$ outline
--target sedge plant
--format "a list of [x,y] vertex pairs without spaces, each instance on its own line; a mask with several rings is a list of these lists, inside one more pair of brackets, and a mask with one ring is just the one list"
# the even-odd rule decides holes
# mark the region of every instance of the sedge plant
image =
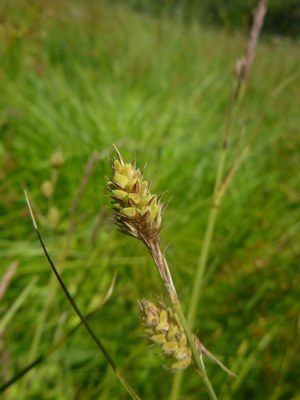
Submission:
[[168,308],[161,302],[157,304],[144,299],[140,301],[141,310],[145,326],[145,333],[152,343],[161,346],[162,353],[168,359],[172,359],[170,368],[174,370],[182,370],[186,368],[193,362],[209,394],[211,399],[217,399],[216,395],[205,369],[203,358],[204,353],[230,374],[234,375],[204,347],[200,341],[192,332],[183,313],[181,303],[178,296],[166,258],[162,250],[160,240],[160,232],[162,225],[162,214],[164,207],[161,202],[161,197],[151,193],[149,181],[144,180],[144,172],[137,168],[135,160],[131,162],[125,162],[118,148],[114,146],[117,156],[112,163],[112,176],[108,181],[108,187],[112,200],[116,224],[122,232],[134,238],[141,240],[148,250],[156,266],[168,295],[172,309]]
[[[190,366],[193,362],[211,398],[218,399],[207,375],[203,360],[203,353],[216,363],[230,375],[235,375],[227,368],[211,353],[203,345],[197,337],[191,331],[183,314],[180,303],[165,256],[161,249],[159,233],[162,225],[162,214],[164,207],[161,202],[161,198],[150,193],[150,183],[143,179],[143,172],[136,167],[135,160],[131,163],[125,162],[116,146],[114,146],[117,156],[112,165],[112,176],[108,183],[108,188],[112,197],[116,223],[122,232],[141,240],[146,246],[150,253],[159,272],[170,299],[171,307],[167,306],[161,299],[154,303],[144,298],[139,302],[145,334],[149,341],[160,348],[166,360],[166,366],[173,371],[181,371]],[[25,190],[25,197],[34,228],[45,255],[64,293],[81,322],[56,344],[34,359],[34,353],[30,358],[29,363],[25,368],[0,387],[0,392],[4,391],[15,382],[23,377],[33,368],[42,362],[62,344],[82,324],[103,355],[113,371],[116,377],[132,399],[141,399],[123,375],[101,340],[94,332],[88,321],[89,315],[85,317],[74,300],[52,260],[40,233],[28,195]],[[88,173],[86,173],[75,200],[77,204],[83,186],[86,182]],[[49,183],[42,185],[43,192],[51,195]],[[89,163],[89,170],[94,161]],[[92,157],[93,160],[98,158]]]
[[[242,150],[227,173],[225,173],[225,167],[228,154],[228,143],[234,112],[244,93],[251,66],[254,60],[258,40],[263,24],[266,12],[267,0],[259,0],[255,13],[245,56],[238,60],[236,64],[236,75],[226,117],[222,148],[215,184],[211,207],[194,281],[190,305],[188,312],[189,318],[188,322],[183,313],[181,305],[164,253],[161,248],[159,235],[161,224],[163,207],[159,196],[150,194],[150,186],[148,182],[143,180],[143,172],[136,168],[136,162],[125,163],[119,151],[115,146],[117,157],[112,164],[113,177],[109,180],[108,185],[113,202],[116,223],[122,232],[141,240],[147,248],[157,268],[170,300],[172,306],[172,310],[165,307],[163,303],[154,304],[145,299],[140,302],[145,328],[146,336],[155,344],[160,345],[164,356],[172,359],[171,369],[183,370],[193,362],[211,398],[216,399],[217,397],[206,372],[202,357],[204,353],[219,365],[231,375],[235,375],[209,352],[192,332],[195,321],[196,310],[199,300],[210,247],[220,205],[228,187],[241,164],[247,155],[255,135],[252,135],[251,140]],[[182,375],[178,374],[174,377],[171,399],[176,400],[179,395]]]
[[[230,103],[225,126],[222,150],[217,175],[211,210],[209,216],[193,287],[190,306],[187,319],[183,313],[181,303],[163,250],[160,241],[160,232],[162,225],[162,217],[164,206],[161,201],[161,197],[151,193],[149,181],[144,180],[144,172],[137,168],[135,161],[126,163],[118,149],[115,145],[116,157],[112,164],[112,175],[108,182],[108,187],[112,200],[116,224],[122,232],[141,241],[145,245],[151,256],[158,271],[168,295],[168,302],[159,297],[153,301],[143,298],[139,302],[143,326],[145,335],[151,343],[159,348],[164,359],[164,366],[173,371],[181,371],[193,364],[205,387],[211,399],[218,399],[215,391],[206,372],[203,354],[215,362],[230,375],[235,375],[227,368],[208,350],[193,332],[195,321],[195,313],[198,302],[217,215],[223,197],[236,171],[247,154],[251,142],[242,151],[226,175],[225,166],[228,150],[228,140],[233,113],[242,96],[254,57],[257,40],[262,26],[266,9],[266,0],[261,0],[254,16],[254,21],[245,57],[238,61],[236,69],[236,80]],[[95,334],[70,294],[51,259],[40,234],[27,195],[26,196],[28,205],[33,224],[46,256],[66,296],[86,329],[103,354],[115,375],[130,396],[135,399],[140,398],[127,381],[101,341]],[[42,190],[45,197],[51,200],[57,176],[57,171],[62,162],[59,158],[53,165],[53,173],[50,180],[43,183]],[[180,391],[180,380],[181,374],[175,374],[174,383],[171,392],[172,400],[178,398]],[[82,191],[86,183],[85,179],[71,211],[73,215]],[[43,356],[30,363],[23,374],[43,360]],[[90,168],[98,158],[97,154],[91,161],[85,177],[88,177]],[[74,221],[70,221],[69,234],[73,230]],[[46,356],[55,350],[55,346],[44,354]],[[4,389],[15,380],[14,379],[0,389]]]

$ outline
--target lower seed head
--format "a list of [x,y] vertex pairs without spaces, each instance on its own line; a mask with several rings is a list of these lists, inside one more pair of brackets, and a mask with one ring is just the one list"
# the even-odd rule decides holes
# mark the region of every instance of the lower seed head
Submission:
[[144,299],[140,303],[144,324],[144,333],[153,344],[155,344],[161,348],[162,354],[169,363],[171,369],[178,370],[187,368],[191,362],[191,351],[184,331],[178,320],[176,314],[169,308],[167,308],[161,301],[157,304]]

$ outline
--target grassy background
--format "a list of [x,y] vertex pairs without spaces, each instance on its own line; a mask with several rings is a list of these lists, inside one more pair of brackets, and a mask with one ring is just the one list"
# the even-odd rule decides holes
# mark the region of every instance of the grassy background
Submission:
[[[149,298],[163,291],[158,275],[142,244],[118,234],[112,223],[104,177],[110,174],[107,154],[113,155],[111,143],[117,144],[128,160],[136,153],[139,166],[147,164],[146,177],[153,180],[153,192],[166,192],[164,199],[172,198],[164,215],[163,243],[168,246],[167,255],[183,305],[187,307],[210,204],[235,60],[242,55],[246,44],[246,37],[201,28],[192,24],[186,28],[177,20],[157,19],[134,13],[121,6],[108,6],[99,2],[66,1],[50,3],[12,1],[1,3],[0,180],[0,261],[1,276],[14,261],[18,261],[18,269],[0,304],[0,329],[1,385],[68,332],[77,322],[41,251],[26,210],[22,189],[28,188],[36,210],[41,230],[49,250],[67,285],[85,314],[99,306],[110,284],[114,271],[118,271],[117,285],[109,301],[89,321],[131,384],[143,399],[168,398],[174,374],[162,368],[160,359],[149,350],[141,332],[137,300],[145,296]],[[238,373],[239,378],[233,381],[208,361],[207,368],[214,386],[223,399],[299,399],[298,385],[299,289],[297,294],[300,218],[299,155],[300,151],[299,80],[299,46],[288,42],[275,43],[265,39],[260,44],[246,94],[233,125],[228,166],[235,156],[238,136],[245,142],[253,130],[259,127],[258,135],[250,154],[237,175],[222,204],[197,317],[197,331],[205,345]],[[4,399],[124,399],[128,397],[84,330],[80,328],[58,350],[2,394]],[[70,208],[81,182],[88,160],[96,150],[99,156],[75,215],[78,224],[71,234],[67,234],[70,223]],[[191,367],[183,374],[182,399],[208,398]],[[40,185],[51,176],[51,158],[59,150],[64,158],[52,199],[45,199]],[[275,90],[281,95],[271,97]]]

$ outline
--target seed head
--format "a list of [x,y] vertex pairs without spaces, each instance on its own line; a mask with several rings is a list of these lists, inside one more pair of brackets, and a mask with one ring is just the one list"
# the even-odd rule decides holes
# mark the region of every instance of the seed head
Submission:
[[41,190],[43,194],[47,199],[51,199],[53,197],[54,187],[53,183],[49,180],[44,180],[41,186]]
[[184,331],[179,321],[177,316],[171,309],[166,307],[162,302],[156,304],[145,299],[142,299],[139,303],[141,309],[145,334],[149,341],[161,348],[163,356],[169,361],[170,369],[173,370],[182,370],[187,368],[191,364],[192,358],[192,354]]
[[112,164],[112,176],[108,182],[108,188],[111,196],[117,224],[123,232],[142,240],[147,244],[149,241],[157,236],[161,228],[161,222],[162,206],[156,194],[150,194],[150,183],[143,179],[143,173],[140,169],[136,168],[135,162],[129,163],[125,163],[118,149],[115,147],[117,157]]
[[63,165],[64,163],[64,159],[63,155],[60,151],[56,151],[52,156],[50,160],[51,166],[56,169],[57,169]]

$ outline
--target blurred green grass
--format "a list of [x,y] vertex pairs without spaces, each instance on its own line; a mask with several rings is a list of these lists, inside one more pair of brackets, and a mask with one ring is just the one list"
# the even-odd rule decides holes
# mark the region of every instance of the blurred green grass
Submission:
[[[8,314],[11,306],[29,284],[33,285],[20,307],[8,322],[0,338],[0,355],[3,368],[0,382],[4,382],[67,332],[77,322],[42,254],[31,225],[23,196],[26,187],[39,210],[41,230],[50,252],[81,309],[87,313],[100,302],[110,284],[114,271],[118,271],[117,285],[109,302],[92,318],[91,323],[132,385],[143,399],[167,398],[172,382],[172,374],[161,367],[161,361],[149,350],[141,333],[137,302],[139,298],[163,292],[158,275],[142,245],[119,234],[112,224],[104,177],[109,175],[108,153],[112,157],[112,143],[117,144],[129,160],[135,154],[140,166],[147,164],[146,176],[153,181],[153,191],[164,194],[165,201],[171,198],[164,216],[163,243],[168,246],[167,255],[182,302],[187,306],[209,208],[219,154],[225,114],[232,81],[235,60],[243,54],[247,39],[239,34],[230,35],[196,26],[183,26],[179,21],[136,14],[123,7],[94,2],[41,2],[11,1],[1,5],[0,180],[0,243],[1,277],[14,260],[19,262],[18,270],[0,303],[1,322]],[[244,143],[257,126],[261,113],[265,109],[254,146],[230,188],[222,205],[213,242],[204,291],[199,305],[197,330],[204,343],[230,367],[234,366],[239,378],[233,381],[214,365],[207,363],[207,369],[216,390],[225,399],[296,399],[298,395],[299,306],[298,273],[300,217],[299,159],[299,47],[287,40],[277,44],[265,38],[260,44],[245,97],[233,124],[229,165],[233,157],[240,132],[245,132]],[[126,395],[82,328],[43,363],[3,393],[3,399],[126,399]],[[66,234],[70,219],[69,211],[83,176],[87,162],[94,150],[99,152],[99,157],[77,209],[76,217],[89,212],[70,237]],[[53,200],[46,200],[40,186],[51,174],[51,158],[56,151],[62,152],[65,161],[59,172]],[[206,398],[192,368],[184,372],[183,399]],[[60,223],[51,227],[47,218],[48,211],[55,206],[60,212]],[[294,75],[294,79],[270,102],[271,94]],[[92,234],[98,222],[97,238]]]

